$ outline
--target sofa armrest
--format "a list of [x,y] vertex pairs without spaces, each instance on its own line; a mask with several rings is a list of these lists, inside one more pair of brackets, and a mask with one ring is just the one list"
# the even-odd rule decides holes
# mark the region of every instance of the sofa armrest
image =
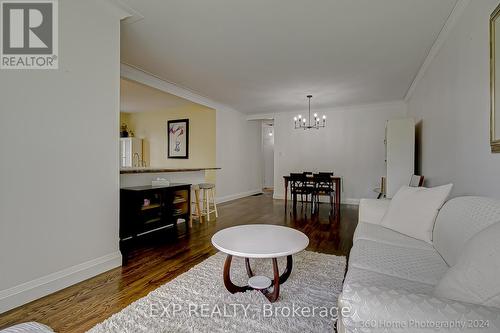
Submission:
[[449,332],[500,332],[500,309],[459,302],[451,300],[437,298],[432,295],[416,294],[402,290],[394,290],[386,288],[354,284],[345,286],[339,297],[338,303],[340,316],[338,324],[344,332],[431,332],[436,330]]
[[0,333],[55,333],[52,329],[45,325],[35,322],[27,322],[19,324],[0,330]]
[[359,206],[359,222],[363,222],[375,224],[380,224],[381,221],[390,203],[390,199],[361,199]]

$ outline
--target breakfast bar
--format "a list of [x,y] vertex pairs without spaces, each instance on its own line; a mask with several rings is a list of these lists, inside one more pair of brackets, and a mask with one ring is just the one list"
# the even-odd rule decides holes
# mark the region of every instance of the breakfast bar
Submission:
[[170,182],[177,183],[197,184],[207,182],[207,172],[219,170],[222,168],[212,167],[188,168],[174,168],[152,167],[141,167],[139,168],[120,168],[120,188],[128,187],[150,185],[153,180],[160,178],[166,179]]

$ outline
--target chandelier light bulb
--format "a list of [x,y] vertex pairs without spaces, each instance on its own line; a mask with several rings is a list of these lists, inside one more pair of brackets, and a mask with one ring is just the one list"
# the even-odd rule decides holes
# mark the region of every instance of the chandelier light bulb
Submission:
[[317,118],[318,115],[316,114],[318,113],[314,113],[314,118]]
[[297,121],[297,117],[294,117],[294,121]]
[[323,120],[326,120],[326,115],[323,115],[322,119],[323,117]]
[[302,117],[299,113],[298,118],[299,119],[303,118]]
[[303,123],[306,123],[306,118],[304,118],[302,119]]

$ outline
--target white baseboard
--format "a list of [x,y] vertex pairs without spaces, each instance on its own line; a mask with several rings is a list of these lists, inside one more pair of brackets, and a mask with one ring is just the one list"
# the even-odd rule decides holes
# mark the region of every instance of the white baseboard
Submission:
[[117,267],[121,266],[122,262],[122,254],[118,251],[68,268],[24,283],[5,290],[0,290],[0,313],[4,312],[60,290]]
[[255,189],[257,190],[254,190],[238,193],[226,196],[216,198],[216,203],[221,203],[230,201],[246,197],[251,196],[257,194],[261,194],[263,190],[259,189]]
[[[342,204],[355,205],[359,205],[360,199],[350,198],[342,198],[341,201]],[[273,199],[282,200],[284,200],[284,195],[273,195]],[[330,202],[327,200],[329,199],[325,197],[320,199],[320,202],[324,202],[325,203]],[[290,196],[287,200],[291,200]]]
[[350,198],[346,198],[342,200],[341,201],[342,204],[355,205],[359,205],[360,199]]

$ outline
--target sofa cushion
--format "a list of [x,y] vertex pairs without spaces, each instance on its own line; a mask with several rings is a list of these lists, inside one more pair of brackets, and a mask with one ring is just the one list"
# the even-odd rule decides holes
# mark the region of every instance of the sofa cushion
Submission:
[[440,299],[430,295],[409,292],[404,290],[398,289],[352,284],[345,287],[339,296],[338,305],[342,310],[339,320],[339,332],[375,333],[416,332],[428,333],[433,332],[455,332],[496,333],[500,332],[500,312],[495,308],[481,306],[444,299]]
[[500,308],[500,283],[497,281],[500,276],[500,223],[497,223],[484,229],[469,240],[465,246],[455,265],[450,268],[436,287],[435,292],[437,296],[465,302]]
[[367,223],[380,224],[388,208],[391,201],[390,199],[361,199],[359,205],[359,217],[358,221]]
[[422,249],[398,246],[369,240],[359,239],[354,242],[349,258],[349,270],[353,267],[364,269],[383,274],[408,280],[427,284],[436,285],[448,269],[448,267],[444,261],[434,249]]
[[382,220],[381,225],[411,237],[432,243],[432,233],[435,221],[439,210],[445,202],[450,192],[453,185],[450,184],[431,188],[403,186],[393,197],[386,213]]
[[500,200],[482,197],[466,196],[464,197],[459,197],[449,200],[441,209],[436,220],[433,236],[433,245],[447,263],[448,265],[453,266],[456,262],[459,255],[466,243],[471,237],[487,227],[495,223],[500,222]]
[[393,245],[411,248],[424,249],[433,250],[433,246],[426,242],[412,238],[382,226],[370,223],[359,222],[356,228],[353,239],[355,241],[359,239],[370,240]]
[[355,284],[367,286],[372,286],[396,289],[399,290],[403,290],[414,293],[432,294],[434,289],[433,285],[405,279],[369,270],[355,267],[351,267],[348,271],[344,281],[344,286]]

